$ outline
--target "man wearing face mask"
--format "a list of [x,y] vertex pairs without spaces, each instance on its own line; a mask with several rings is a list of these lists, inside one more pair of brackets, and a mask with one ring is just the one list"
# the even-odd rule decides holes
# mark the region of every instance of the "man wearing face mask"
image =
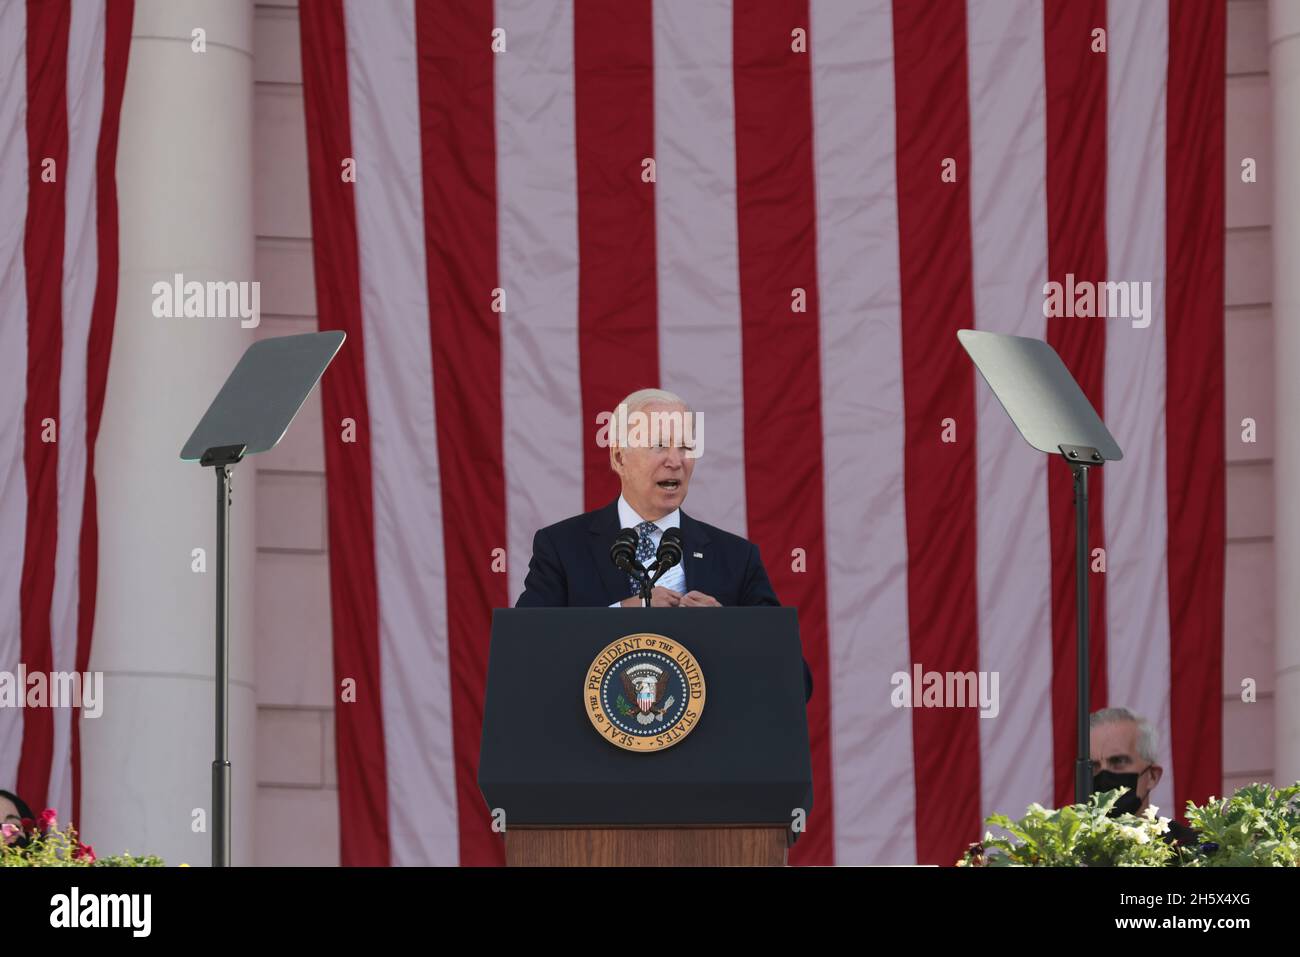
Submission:
[[[1140,814],[1148,807],[1150,795],[1162,777],[1163,768],[1156,763],[1156,733],[1150,723],[1127,709],[1118,707],[1099,710],[1090,716],[1090,754],[1092,769],[1093,794],[1128,787],[1112,809],[1112,817],[1125,813]],[[1180,845],[1196,843],[1196,831],[1171,818],[1165,840]]]

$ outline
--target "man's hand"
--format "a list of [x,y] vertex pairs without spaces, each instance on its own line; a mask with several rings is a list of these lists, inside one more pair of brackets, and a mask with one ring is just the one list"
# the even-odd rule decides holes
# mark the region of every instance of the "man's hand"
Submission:
[[[683,600],[682,594],[674,590],[661,586],[655,586],[651,593],[651,607],[677,607]],[[626,598],[620,603],[624,607],[638,607],[642,605],[642,601],[639,595]]]
[[681,597],[680,603],[680,607],[721,607],[720,603],[713,597],[701,592],[692,590]]

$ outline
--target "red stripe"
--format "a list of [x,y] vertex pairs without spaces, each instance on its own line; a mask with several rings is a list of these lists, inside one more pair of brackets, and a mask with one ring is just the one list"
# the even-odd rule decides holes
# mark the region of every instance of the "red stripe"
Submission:
[[[1079,281],[1103,282],[1106,278],[1107,55],[1091,52],[1092,30],[1106,28],[1106,0],[1046,0],[1044,13],[1047,148],[1048,280],[1064,283],[1069,272]],[[1054,800],[1059,803],[1073,802],[1076,748],[1076,569],[1072,474],[1063,460],[1052,459],[1047,470],[1052,570],[1053,685],[1052,690]],[[1047,318],[1046,335],[1097,411],[1104,418],[1105,318]],[[1102,708],[1107,700],[1105,575],[1090,572],[1090,709]],[[1095,469],[1089,476],[1089,551],[1104,547],[1104,469]]]
[[[68,128],[66,96],[70,6],[51,0],[30,0],[27,7],[27,117],[29,193],[24,248],[28,302],[28,354],[24,460],[28,501],[24,561],[20,591],[22,660],[29,673],[52,671],[50,608],[54,581],[58,514],[58,442],[42,442],[43,420],[58,421],[62,344],[62,292]],[[18,792],[35,810],[45,807],[52,757],[53,723],[49,708],[33,708],[23,711],[23,741],[17,779]],[[55,181],[42,182],[43,162],[52,158]]]
[[[348,339],[322,382],[325,457],[328,480],[329,548],[336,694],[347,680],[355,683],[355,701],[337,701],[335,713],[342,865],[375,866],[390,864],[387,782],[382,711],[369,416],[367,397],[353,184],[342,181],[342,161],[352,157],[343,0],[318,0],[300,7],[301,40],[319,329],[344,329]],[[355,442],[341,441],[344,419],[355,421]]]
[[470,865],[504,864],[504,845],[495,833],[476,781],[492,608],[508,606],[506,575],[492,571],[492,549],[506,544],[505,487],[502,435],[500,322],[492,307],[492,290],[499,286],[497,255],[493,59],[488,42],[494,25],[491,5],[474,0],[450,0],[440,5],[416,4],[416,21],[428,294],[443,526],[453,734],[461,864]]
[[[894,31],[902,351],[905,410],[904,488],[908,549],[908,599],[911,661],[927,671],[973,671],[979,669],[976,570],[975,434],[974,371],[956,339],[956,330],[974,326],[970,213],[970,163],[965,10],[962,4],[921,4],[895,0]],[[917,861],[951,865],[980,834],[980,745],[977,713],[972,709],[918,708],[911,711],[915,768]],[[945,182],[941,175],[944,158],[955,160],[956,182]],[[944,419],[955,420],[955,441],[943,442]]]
[[610,470],[608,450],[595,445],[596,417],[634,389],[657,386],[659,379],[654,185],[642,181],[643,160],[654,156],[652,0],[626,0],[618,3],[577,3],[574,8],[574,47],[579,266],[579,331],[585,509],[607,505],[619,492],[617,476]]
[[1166,311],[1169,606],[1171,661],[1171,739],[1174,770],[1175,807],[1180,814],[1190,799],[1202,802],[1222,789],[1222,711],[1219,705],[1222,683],[1222,636],[1225,550],[1224,347],[1224,142],[1225,6],[1222,0],[1170,0],[1167,111],[1167,306]]
[[[791,863],[829,865],[835,861],[830,725],[830,673],[828,660],[815,213],[810,66],[808,56],[791,50],[791,28],[810,23],[807,0],[780,0],[765,7],[761,16],[737,8],[733,17],[739,276],[742,328],[742,359],[747,515],[750,536],[764,554],[771,581],[783,604],[798,607],[802,642],[817,688],[808,708],[814,780],[814,803],[806,832],[792,850]],[[792,313],[792,289],[806,289],[807,312]],[[798,547],[806,557],[806,571],[792,571],[792,551]]]
[[[97,500],[94,476],[95,446],[101,421],[117,300],[118,266],[118,214],[115,175],[120,114],[129,51],[134,0],[108,0],[105,13],[104,86],[96,164],[97,281],[88,336],[86,375],[86,462],[84,504],[79,546],[79,596],[76,670],[83,673],[88,670],[95,615],[98,558]],[[80,711],[71,723],[73,822],[81,822]]]

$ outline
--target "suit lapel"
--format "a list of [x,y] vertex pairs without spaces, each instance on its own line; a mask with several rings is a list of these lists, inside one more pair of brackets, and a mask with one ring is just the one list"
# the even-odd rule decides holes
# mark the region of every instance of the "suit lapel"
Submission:
[[685,590],[690,591],[699,591],[708,595],[716,595],[715,574],[715,564],[712,560],[709,547],[710,537],[705,527],[682,511],[680,517],[683,547],[683,569],[686,579]]
[[628,576],[614,565],[610,558],[609,551],[620,529],[616,499],[609,505],[596,511],[589,526],[591,551],[606,595],[605,605],[628,597],[632,592]]

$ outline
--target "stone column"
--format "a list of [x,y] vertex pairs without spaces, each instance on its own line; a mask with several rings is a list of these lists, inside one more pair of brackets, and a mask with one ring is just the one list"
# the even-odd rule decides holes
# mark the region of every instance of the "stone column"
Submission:
[[1300,780],[1300,498],[1288,494],[1300,472],[1300,437],[1294,417],[1300,413],[1300,184],[1291,172],[1300,165],[1300,5],[1290,0],[1271,0],[1269,7],[1270,72],[1274,142],[1273,165],[1278,174],[1272,177],[1274,200],[1272,231],[1276,446],[1274,464],[1277,491],[1274,535],[1276,586],[1275,675],[1274,684],[1275,734],[1274,783],[1280,786]]
[[[255,332],[237,318],[162,318],[155,316],[153,284],[183,273],[185,281],[252,281],[254,262],[252,155],[252,5],[250,0],[136,0],[117,161],[120,237],[120,286],[110,370],[96,465],[100,564],[91,669],[105,672],[103,715],[82,721],[82,832],[99,853],[157,853],[170,864],[206,865],[210,859],[214,684],[215,480],[212,470],[179,461],[179,450]],[[255,783],[252,637],[253,465],[246,461],[235,468],[231,520],[231,652],[230,747],[233,766],[233,863],[251,863]],[[207,570],[194,570],[194,549],[204,549]],[[195,30],[203,30],[204,52],[197,52]],[[195,831],[196,812],[202,812],[205,828]]]

